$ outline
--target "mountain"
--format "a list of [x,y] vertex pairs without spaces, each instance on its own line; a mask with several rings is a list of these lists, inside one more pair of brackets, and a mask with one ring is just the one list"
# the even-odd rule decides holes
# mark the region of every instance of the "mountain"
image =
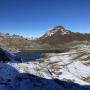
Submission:
[[[39,40],[42,44],[39,45],[39,43],[37,46],[37,41],[32,41],[32,42],[24,38],[16,36],[17,35],[11,36],[8,34],[0,34],[0,47],[14,48],[18,48],[19,49],[24,48],[29,45],[31,46],[32,45],[39,48],[44,45],[43,44],[44,43],[46,43],[54,45],[55,44],[60,44],[62,43],[66,45],[66,46],[68,45],[64,43],[73,42],[68,44],[70,48],[68,51],[60,53],[45,53],[44,57],[42,58],[31,60],[31,55],[30,57],[31,52],[27,54],[27,53],[20,51],[15,52],[17,53],[12,53],[8,51],[1,48],[0,49],[0,90],[90,90],[90,41],[90,34],[84,34],[71,32],[70,30],[66,30],[63,26],[58,26],[48,32],[46,34],[39,38]],[[20,53],[22,53],[22,57],[20,59]],[[26,60],[23,60],[23,56],[24,58]],[[16,50],[14,49],[13,49],[14,51]],[[27,59],[28,57],[28,61]]]
[[88,33],[89,34],[85,33],[85,34],[77,32],[71,32],[71,31],[66,29],[62,26],[58,26],[54,27],[54,28],[50,30],[38,39],[39,42],[42,43],[46,43],[54,45],[57,44],[62,44],[74,41],[90,41],[90,34]]

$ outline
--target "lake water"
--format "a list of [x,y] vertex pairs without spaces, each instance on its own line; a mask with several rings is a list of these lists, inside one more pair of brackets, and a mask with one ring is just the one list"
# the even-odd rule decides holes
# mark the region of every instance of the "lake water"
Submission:
[[23,59],[21,60],[26,62],[27,61],[33,61],[38,60],[42,58],[43,58],[43,54],[40,52],[19,52],[17,55]]
[[62,50],[23,50],[25,51],[18,52],[17,55],[23,59],[21,60],[27,62],[25,61],[30,61],[41,60],[39,59],[44,58],[44,56],[46,53],[51,54],[56,53],[60,53],[64,51]]

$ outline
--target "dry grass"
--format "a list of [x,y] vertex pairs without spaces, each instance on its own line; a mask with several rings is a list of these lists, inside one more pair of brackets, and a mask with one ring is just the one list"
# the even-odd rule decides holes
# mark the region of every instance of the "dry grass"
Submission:
[[78,53],[78,55],[74,58],[72,59],[74,60],[78,59],[86,54],[87,53]]

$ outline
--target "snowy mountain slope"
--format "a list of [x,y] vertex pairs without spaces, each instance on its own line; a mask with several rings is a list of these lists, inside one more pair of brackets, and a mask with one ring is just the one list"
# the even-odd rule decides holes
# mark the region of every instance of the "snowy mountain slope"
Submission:
[[[49,37],[55,34],[55,33],[59,33],[58,32],[62,35],[66,35],[67,33],[67,35],[71,33],[69,30],[64,30],[66,29],[62,26],[58,26],[53,29],[54,30],[50,30],[44,35],[44,39],[46,37]],[[60,31],[61,32],[59,32],[59,31]]]
[[[34,73],[34,74],[30,74],[30,70],[29,70],[29,73],[26,73],[24,69],[25,69],[25,67],[27,67],[26,65],[25,67],[21,67],[21,66],[23,66],[23,65],[21,65],[20,64],[18,65],[19,67],[18,67],[19,69],[15,69],[16,66],[14,64],[11,65],[11,64],[4,64],[2,63],[0,64],[1,65],[0,68],[3,68],[0,70],[0,90],[76,90],[77,89],[77,90],[90,90],[90,86],[89,85],[86,85],[84,86],[84,85],[79,85],[79,84],[72,83],[71,81],[67,81],[64,79],[63,80],[60,80],[52,77],[52,79],[47,79],[48,77],[47,76],[49,75],[45,74],[45,71],[41,71],[41,73],[38,72],[36,69],[34,69],[34,72],[31,71],[32,73]],[[44,78],[40,77],[40,74],[42,74],[44,76]],[[23,71],[24,73],[19,73]],[[21,71],[19,69],[21,69],[22,68],[22,70]],[[34,74],[37,74],[37,75],[34,75]],[[14,67],[12,67],[14,65]],[[39,76],[36,76],[39,75]],[[8,68],[6,69],[6,68]],[[34,65],[35,66],[35,65]],[[21,67],[21,68],[20,68]],[[28,67],[29,68],[29,67]],[[38,74],[37,74],[38,73]],[[44,74],[43,73],[44,73]],[[49,73],[48,73],[49,74]],[[68,73],[67,73],[68,74]]]
[[73,47],[70,51],[63,53],[58,53],[48,54],[49,56],[48,58],[40,61],[27,62],[19,63],[10,63],[12,62],[4,63],[0,63],[0,90],[90,90],[90,45],[81,44],[83,45],[78,45],[75,47]]

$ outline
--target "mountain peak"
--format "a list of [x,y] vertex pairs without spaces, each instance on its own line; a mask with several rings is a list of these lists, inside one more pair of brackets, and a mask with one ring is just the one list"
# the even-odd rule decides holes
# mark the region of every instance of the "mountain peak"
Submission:
[[39,41],[42,43],[44,43],[55,44],[53,43],[58,44],[66,43],[74,41],[87,41],[85,40],[90,41],[90,34],[88,34],[76,33],[66,29],[62,26],[57,26],[55,27],[54,28],[50,30],[45,34],[41,37],[40,36]]
[[48,33],[44,34],[44,37],[50,37],[57,33],[59,33],[61,35],[70,34],[70,31],[65,29],[63,26],[57,26],[55,27],[47,32]]
[[55,27],[53,28],[55,29],[65,29],[64,26],[57,26]]
[[60,31],[61,35],[70,34],[70,31],[65,29],[64,26],[56,26],[56,28],[55,26],[53,30],[55,30]]

